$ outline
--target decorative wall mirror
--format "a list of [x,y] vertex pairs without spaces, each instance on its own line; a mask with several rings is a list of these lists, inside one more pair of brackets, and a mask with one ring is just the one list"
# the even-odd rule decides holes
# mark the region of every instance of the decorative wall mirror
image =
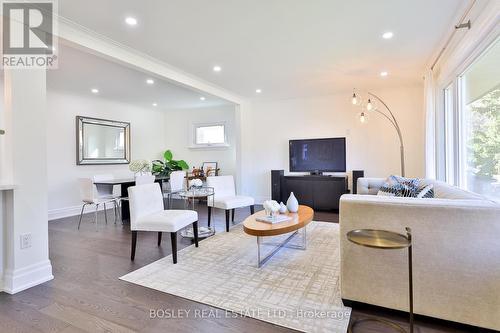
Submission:
[[77,165],[91,165],[114,164],[126,164],[130,163],[130,123],[124,122],[77,116],[76,119],[77,159],[76,161]]

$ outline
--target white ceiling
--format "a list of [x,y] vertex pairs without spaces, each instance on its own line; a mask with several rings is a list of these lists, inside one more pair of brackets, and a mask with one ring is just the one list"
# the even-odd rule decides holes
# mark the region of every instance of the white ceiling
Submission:
[[[237,0],[150,0],[146,1],[126,0],[61,0],[59,4],[59,13],[66,18],[128,46],[141,51],[206,80],[246,97],[256,97],[255,88],[261,88],[264,92],[258,98],[283,98],[322,95],[353,87],[364,87],[397,85],[420,82],[426,64],[453,23],[457,10],[470,0]],[[123,22],[128,15],[138,19],[138,25],[132,28]],[[389,30],[395,32],[392,40],[381,39],[382,33]],[[379,73],[383,70],[390,72],[388,78],[380,78]],[[223,68],[219,74],[212,71],[214,64]]]
[[[61,91],[92,96],[91,89],[96,88],[100,93],[94,96],[115,100],[140,107],[154,108],[164,110],[171,109],[200,108],[231,104],[225,100],[183,87],[167,81],[159,79],[149,74],[135,70],[83,51],[59,44],[58,57],[59,55],[58,69],[47,71],[47,83],[49,88]],[[149,86],[146,82],[150,78],[154,79],[154,84]],[[201,96],[205,97],[204,101],[199,100]],[[156,108],[151,104],[157,103]]]

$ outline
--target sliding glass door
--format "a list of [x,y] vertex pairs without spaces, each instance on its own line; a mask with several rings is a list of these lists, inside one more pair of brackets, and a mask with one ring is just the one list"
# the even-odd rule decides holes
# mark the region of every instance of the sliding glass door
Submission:
[[[485,195],[495,200],[500,200],[500,40],[497,40],[458,77],[457,101],[459,101],[457,108],[453,108],[458,113],[458,121],[453,127],[458,131],[456,139],[458,151],[452,154],[459,158],[455,167],[447,165],[447,178],[456,172],[459,185],[468,190]],[[450,120],[446,120],[446,127],[450,126]],[[445,92],[445,104],[449,102]]]

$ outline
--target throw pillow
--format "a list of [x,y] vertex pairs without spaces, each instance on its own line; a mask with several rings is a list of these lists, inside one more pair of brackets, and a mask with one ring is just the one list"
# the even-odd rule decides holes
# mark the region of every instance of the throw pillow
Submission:
[[419,189],[417,196],[417,198],[434,198],[434,188],[433,190],[434,185],[432,184],[431,184]]
[[419,190],[419,184],[420,180],[417,178],[408,178],[391,175],[387,179],[383,186],[379,190],[377,194],[383,196],[411,197],[417,197]]

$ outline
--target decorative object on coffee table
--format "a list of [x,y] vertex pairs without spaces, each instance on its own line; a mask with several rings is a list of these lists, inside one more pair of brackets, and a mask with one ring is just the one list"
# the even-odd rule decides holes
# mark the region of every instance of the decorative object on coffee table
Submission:
[[[265,211],[260,211],[248,217],[243,223],[245,233],[257,237],[257,245],[258,267],[262,267],[269,259],[283,247],[305,250],[307,242],[306,231],[306,226],[312,221],[314,214],[313,208],[301,205],[298,209],[297,213],[288,213],[285,215],[278,215],[281,216],[287,216],[291,218],[290,220],[278,223],[268,223],[259,221],[259,219],[266,216]],[[264,243],[262,239],[274,236],[283,235],[286,234],[290,234],[288,237],[278,244],[268,243]],[[274,246],[272,250],[262,258],[261,251],[262,245],[270,245]],[[299,245],[289,244],[289,242],[300,234],[301,241]]]
[[[401,249],[408,248],[408,259],[409,281],[409,311],[410,333],[413,333],[414,320],[413,317],[413,297],[412,254],[412,237],[410,228],[406,227],[407,236],[390,231],[380,230],[363,229],[348,231],[347,236],[348,240],[355,244],[371,248],[380,249]],[[367,322],[372,321],[379,322],[401,332],[406,333],[405,329],[398,325],[387,320],[370,317],[361,319],[353,320],[347,332],[352,333],[355,326],[363,322]]]
[[267,200],[263,202],[263,207],[266,213],[266,216],[270,217],[274,216],[278,214],[280,209],[280,205],[274,200]]
[[294,194],[292,191],[287,201],[287,207],[288,211],[292,213],[296,213],[298,211],[299,205],[298,201],[294,195]]
[[282,214],[284,214],[288,211],[286,205],[282,202],[280,202],[280,207],[279,212]]

